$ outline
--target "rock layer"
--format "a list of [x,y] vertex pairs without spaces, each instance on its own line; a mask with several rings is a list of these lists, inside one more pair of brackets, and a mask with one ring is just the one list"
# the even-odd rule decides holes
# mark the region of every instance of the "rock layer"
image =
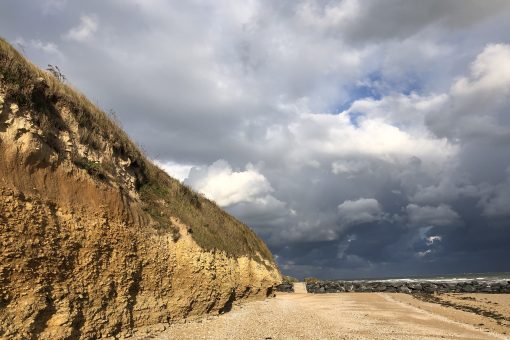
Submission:
[[280,284],[276,286],[275,285],[275,290],[279,292],[283,292],[292,293],[294,292],[294,287],[292,283],[285,283],[285,282]]
[[269,272],[264,265],[246,257],[234,259],[221,252],[204,252],[187,233],[185,226],[175,221],[180,228],[181,238],[175,243],[170,235],[162,235],[138,228],[130,228],[118,221],[109,220],[103,216],[65,210],[34,196],[9,189],[0,189],[2,252],[0,256],[2,289],[0,293],[0,332],[6,338],[83,338],[111,336],[120,333],[129,333],[134,327],[169,322],[185,317],[211,312],[222,312],[228,310],[235,299],[251,296],[266,296],[274,282],[278,280],[277,272]]

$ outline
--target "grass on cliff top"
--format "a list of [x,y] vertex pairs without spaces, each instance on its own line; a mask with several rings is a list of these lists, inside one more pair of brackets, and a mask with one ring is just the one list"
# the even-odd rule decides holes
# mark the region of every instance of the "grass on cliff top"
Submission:
[[272,255],[262,240],[249,228],[220,208],[214,203],[161,171],[151,181],[140,188],[140,194],[143,200],[150,203],[145,206],[146,211],[156,220],[163,229],[171,225],[170,216],[176,216],[186,225],[193,238],[204,248],[210,250],[216,249],[223,250],[232,255],[247,255],[252,257],[257,251],[265,259],[272,259]]
[[[169,176],[145,157],[124,131],[105,113],[78,91],[46,71],[42,70],[30,62],[7,42],[0,37],[0,81],[7,100],[17,103],[20,107],[30,109],[39,114],[39,123],[42,131],[61,130],[69,129],[58,113],[62,107],[68,108],[75,117],[80,127],[80,138],[82,143],[94,149],[99,149],[101,139],[111,141],[115,154],[132,159],[131,171],[137,176],[137,186],[144,210],[151,216],[160,232],[176,233],[169,217],[174,216],[190,227],[193,238],[203,249],[224,251],[231,256],[247,256],[257,259],[257,252],[265,259],[273,261],[272,255],[267,247],[251,229],[221,209],[215,204]],[[87,170],[91,176],[102,169],[98,164],[90,164],[85,160],[72,160],[79,166],[85,164]],[[43,95],[37,89],[40,84],[39,78],[43,78],[46,85]],[[46,136],[48,145],[60,152],[58,143],[51,143],[50,136]]]
[[283,275],[282,279],[282,283],[291,284],[297,282],[299,282],[300,281],[296,278],[291,276]]

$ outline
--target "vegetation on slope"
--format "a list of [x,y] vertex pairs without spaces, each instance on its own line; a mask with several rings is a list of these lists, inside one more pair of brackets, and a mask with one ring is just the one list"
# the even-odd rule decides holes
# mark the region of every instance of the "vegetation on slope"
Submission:
[[[0,39],[0,81],[7,100],[17,103],[22,108],[31,110],[38,113],[37,122],[42,131],[51,131],[55,129],[62,131],[69,128],[60,116],[61,109],[66,108],[74,115],[81,129],[81,142],[93,149],[99,149],[101,140],[108,140],[113,146],[115,155],[131,159],[131,170],[136,176],[136,188],[145,211],[151,216],[160,232],[174,233],[174,238],[178,237],[169,217],[174,216],[190,227],[193,238],[203,249],[224,251],[231,256],[240,256],[244,255],[257,259],[256,253],[260,254],[264,259],[273,260],[270,252],[264,243],[245,225],[223,211],[215,204],[169,176],[144,156],[140,150],[107,114],[92,103],[83,95],[50,72],[44,71],[30,62],[1,37]],[[71,160],[79,167],[84,169],[97,180],[105,181],[112,172],[112,164],[101,164],[79,158]],[[45,137],[46,143],[64,158],[66,157],[57,137],[48,133]]]
[[282,283],[285,284],[291,284],[300,281],[296,278],[291,276],[283,275],[282,278]]

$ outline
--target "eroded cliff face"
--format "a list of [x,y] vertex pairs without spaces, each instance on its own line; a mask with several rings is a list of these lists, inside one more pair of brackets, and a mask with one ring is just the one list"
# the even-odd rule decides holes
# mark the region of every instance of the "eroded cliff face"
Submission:
[[[267,296],[271,291],[271,287],[281,281],[280,273],[273,260],[258,254],[232,256],[221,250],[203,250],[193,238],[192,229],[174,216],[169,216],[173,232],[154,228],[154,217],[147,213],[137,191],[137,183],[140,177],[133,159],[115,153],[115,141],[106,134],[100,134],[95,148],[83,142],[86,131],[80,127],[74,114],[64,105],[54,104],[56,120],[41,124],[41,115],[35,109],[21,108],[13,99],[7,99],[0,81],[0,337],[29,339],[93,338],[129,334],[137,327],[170,322],[189,316],[227,311],[235,299]],[[98,163],[111,165],[107,172],[99,174],[93,166]],[[88,163],[84,165],[77,161],[84,158]]]

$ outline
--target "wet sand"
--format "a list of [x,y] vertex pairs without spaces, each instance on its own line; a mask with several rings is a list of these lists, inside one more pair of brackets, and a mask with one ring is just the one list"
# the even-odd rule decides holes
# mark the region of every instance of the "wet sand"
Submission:
[[[231,312],[218,316],[208,316],[198,320],[170,325],[164,332],[149,338],[164,339],[344,339],[471,339],[475,340],[492,339],[510,339],[510,329],[507,322],[510,294],[458,294],[452,297],[446,296],[460,303],[465,301],[476,305],[476,298],[483,302],[479,307],[487,308],[489,306],[503,316],[503,320],[493,319],[489,316],[478,315],[471,311],[464,311],[434,303],[426,302],[405,294],[377,293],[347,293],[315,295],[311,294],[294,294],[278,293],[276,297],[262,301],[255,301],[235,306]],[[462,299],[473,295],[475,300]]]

